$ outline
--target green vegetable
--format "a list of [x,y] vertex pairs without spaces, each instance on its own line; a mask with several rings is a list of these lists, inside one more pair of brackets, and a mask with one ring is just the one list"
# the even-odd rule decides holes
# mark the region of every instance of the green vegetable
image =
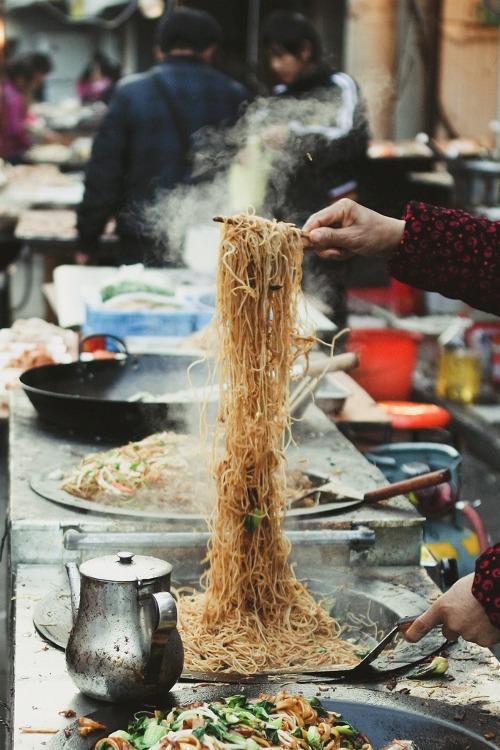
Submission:
[[241,736],[237,735],[233,735],[227,731],[227,728],[223,721],[213,722],[208,721],[205,727],[206,733],[211,735],[222,741],[227,739],[230,737],[235,736],[241,741]]
[[259,528],[265,515],[265,513],[262,509],[258,508],[254,508],[249,515],[245,518],[244,525],[247,530],[251,532]]
[[[238,707],[242,707],[246,706],[247,700],[245,696],[241,694],[236,694],[225,699],[225,703],[232,708]],[[218,704],[211,704],[210,707],[213,710],[215,710],[214,705]]]
[[[148,750],[159,742],[167,734],[176,745],[175,732],[190,733],[207,749],[214,746],[219,750],[261,750],[261,741],[265,738],[276,748],[292,746],[294,736],[300,740],[300,746],[306,750],[323,750],[331,740],[322,741],[316,724],[298,726],[293,730],[284,728],[282,714],[277,713],[276,704],[265,699],[254,703],[242,695],[235,695],[210,704],[204,704],[194,707],[176,707],[167,713],[161,713],[154,716],[139,716],[129,724],[128,732],[120,730],[111,735],[128,740],[137,750]],[[351,725],[343,721],[340,714],[328,712],[317,698],[310,698],[309,703],[316,711],[320,719],[334,716],[337,729],[342,738],[340,747],[344,750],[359,750],[365,740]],[[193,719],[197,725],[190,729]]]
[[143,741],[144,747],[148,748],[157,743],[167,732],[167,730],[165,726],[155,723],[153,720],[148,726],[144,734]]
[[320,744],[320,736],[318,730],[316,726],[312,725],[307,730],[307,740],[310,745],[314,748],[318,748]]
[[407,676],[411,679],[420,679],[444,674],[448,669],[449,664],[447,658],[440,656],[435,656],[430,663],[423,665]]
[[354,729],[351,725],[346,723],[347,724],[338,724],[337,723],[336,728],[339,733],[340,734],[349,736],[356,735],[358,734],[357,730]]
[[100,293],[102,301],[104,302],[117,296],[123,294],[138,292],[143,292],[172,297],[175,293],[170,289],[160,286],[153,285],[145,282],[124,279],[116,283],[107,285],[102,288]]
[[246,747],[248,740],[241,735],[233,733],[225,733],[224,739],[229,742],[238,745],[242,747]]
[[269,716],[276,708],[275,704],[267,700],[262,700],[252,705],[253,709],[256,713],[260,714],[264,714],[265,716]]
[[[278,730],[279,726],[266,725],[265,732],[266,736],[273,745],[279,745],[279,737]],[[281,718],[278,723],[281,724]]]

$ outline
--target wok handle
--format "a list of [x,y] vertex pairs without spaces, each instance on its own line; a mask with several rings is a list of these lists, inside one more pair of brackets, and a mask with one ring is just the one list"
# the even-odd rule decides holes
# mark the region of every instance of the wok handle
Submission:
[[325,355],[315,356],[312,354],[309,361],[309,373],[320,375],[324,373],[331,373],[341,371],[347,372],[355,368],[359,365],[359,360],[358,355],[354,352],[345,352],[329,357]]
[[363,501],[367,503],[375,502],[393,497],[400,494],[406,494],[413,491],[430,487],[436,486],[451,479],[451,472],[449,468],[444,468],[396,482],[383,487],[372,490],[364,494]]
[[[79,356],[83,353],[91,353],[97,350],[114,352],[128,355],[129,353],[125,342],[120,338],[112,334],[102,333],[98,334],[91,334],[79,340]],[[112,348],[108,347],[111,343]]]

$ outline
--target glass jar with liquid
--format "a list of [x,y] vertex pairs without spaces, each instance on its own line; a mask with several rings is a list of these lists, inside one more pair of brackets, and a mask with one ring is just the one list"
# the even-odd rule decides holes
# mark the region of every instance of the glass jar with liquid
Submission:
[[442,349],[439,357],[436,380],[436,395],[442,398],[466,404],[471,404],[477,399],[481,390],[481,359],[479,353],[474,350],[463,347],[450,346]]

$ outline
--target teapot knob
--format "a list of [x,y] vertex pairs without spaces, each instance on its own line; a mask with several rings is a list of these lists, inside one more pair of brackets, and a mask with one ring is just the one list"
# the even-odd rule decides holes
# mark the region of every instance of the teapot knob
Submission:
[[133,552],[126,551],[122,551],[117,553],[117,556],[120,564],[127,565],[131,564],[134,556]]

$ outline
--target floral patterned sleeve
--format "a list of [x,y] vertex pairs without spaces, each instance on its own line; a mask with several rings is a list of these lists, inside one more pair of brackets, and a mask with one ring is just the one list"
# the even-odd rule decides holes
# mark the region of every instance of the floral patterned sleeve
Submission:
[[397,280],[418,288],[436,292],[453,299],[459,299],[474,308],[500,315],[500,222],[496,222],[455,209],[442,208],[419,202],[413,202],[407,205],[405,217],[405,230],[399,247],[389,264],[389,272]]
[[500,544],[496,544],[488,549],[477,559],[475,567],[475,574],[472,587],[472,594],[483,607],[491,623],[496,627],[500,629]]

